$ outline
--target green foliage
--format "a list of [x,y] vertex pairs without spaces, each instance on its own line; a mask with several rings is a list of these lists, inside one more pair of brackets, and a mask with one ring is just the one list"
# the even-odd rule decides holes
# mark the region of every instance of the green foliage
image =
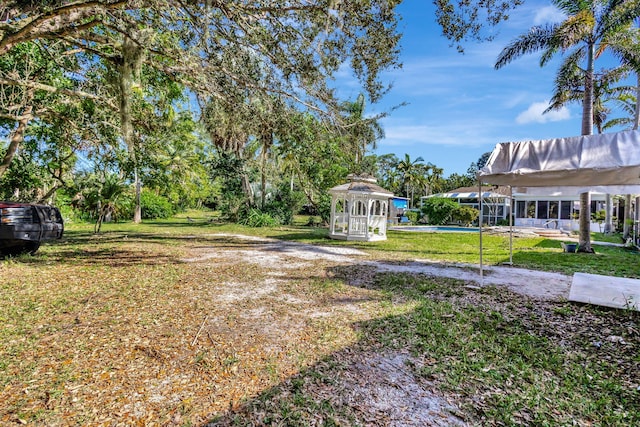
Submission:
[[466,226],[470,225],[473,222],[479,217],[480,211],[476,209],[469,206],[460,206],[452,212],[452,219]]
[[215,199],[213,207],[221,212],[222,215],[232,221],[238,221],[240,210],[248,204],[242,186],[242,175],[244,172],[244,161],[236,156],[232,154],[221,152],[210,162],[210,176],[218,185],[221,191],[220,195]]
[[141,194],[141,200],[142,218],[145,219],[167,218],[174,214],[173,208],[170,202],[166,198],[151,191],[144,189]]
[[478,41],[494,39],[495,31],[487,30],[486,27],[493,27],[508,19],[512,10],[523,4],[525,0],[512,0],[508,1],[488,0],[477,2],[472,2],[460,0],[437,0],[433,2],[436,6],[435,16],[442,29],[442,33],[451,43],[456,45],[458,51],[463,52],[463,42],[471,40]]
[[[15,156],[10,166],[5,174],[0,177],[0,200],[7,200],[31,202],[38,200],[38,189],[42,188],[45,178],[43,175],[43,171],[28,152],[22,152]],[[0,150],[0,155],[3,156],[5,150]]]
[[454,212],[461,207],[458,203],[450,199],[438,197],[431,197],[424,200],[421,210],[427,218],[429,224],[440,225],[446,224],[451,219]]
[[249,209],[245,216],[241,217],[238,221],[241,225],[252,227],[273,227],[281,224],[280,223],[277,218],[275,218],[268,213],[259,211],[258,209]]
[[330,221],[331,213],[331,197],[328,193],[320,195],[319,200],[317,204],[317,211],[322,220],[326,222]]
[[442,190],[444,192],[452,190],[463,187],[477,186],[477,182],[474,176],[467,175],[462,175],[457,173],[453,173],[448,177],[444,180]]
[[117,221],[131,216],[133,211],[133,196],[128,185],[117,174],[80,173],[76,175],[75,181],[66,188],[64,194],[74,210],[74,217],[84,221],[96,221],[96,232],[99,232],[102,222],[107,221]]
[[591,220],[596,222],[600,223],[604,222],[606,218],[606,214],[605,210],[599,210],[599,211],[591,213]]
[[496,221],[496,225],[499,226],[508,226],[510,225],[510,221],[508,217],[506,218],[501,218]]
[[418,222],[419,216],[419,212],[413,211],[407,211],[406,210],[405,215],[409,220],[410,222],[414,224]]
[[296,191],[291,191],[286,185],[282,185],[278,190],[274,196],[268,200],[264,207],[260,210],[278,220],[279,223],[288,225],[293,223],[294,214],[298,213],[302,207],[305,200],[305,197],[303,193]]

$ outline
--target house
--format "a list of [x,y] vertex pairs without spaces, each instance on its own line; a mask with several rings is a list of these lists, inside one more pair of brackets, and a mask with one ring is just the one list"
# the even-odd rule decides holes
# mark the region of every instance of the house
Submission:
[[[531,227],[554,228],[572,231],[579,231],[578,221],[580,209],[579,194],[573,195],[554,195],[550,189],[547,194],[528,194],[524,192],[514,193],[514,225],[521,227]],[[591,193],[591,212],[594,213],[605,210],[606,195],[601,193]],[[595,232],[602,232],[602,227],[601,221],[591,221],[591,230]],[[613,217],[619,218],[622,209],[618,200],[614,205]],[[526,192],[526,189],[519,189]]]
[[[509,197],[509,191],[508,187],[482,186],[483,210],[483,224],[495,225],[508,222],[508,216],[511,201]],[[463,187],[444,193],[440,193],[421,197],[421,206],[427,198],[438,197],[452,199],[462,206],[468,206],[479,210],[479,201],[478,197],[479,191],[479,187]]]
[[[518,188],[518,192],[513,193],[513,207],[509,195],[509,188],[505,186],[482,186],[483,206],[483,224],[494,225],[508,225],[510,206],[513,210],[513,225],[519,227],[555,228],[573,231],[577,231],[579,226],[577,220],[580,208],[579,195],[554,195],[553,190],[549,189],[539,188],[534,192],[528,193],[526,188]],[[430,197],[442,197],[452,199],[464,206],[469,206],[479,210],[478,193],[478,187],[463,187],[448,192],[421,197],[421,202]],[[605,210],[605,201],[606,195],[601,193],[591,193],[591,213]],[[614,205],[613,217],[622,218],[623,208],[618,200]],[[593,220],[591,227],[592,231],[602,231],[602,223]]]

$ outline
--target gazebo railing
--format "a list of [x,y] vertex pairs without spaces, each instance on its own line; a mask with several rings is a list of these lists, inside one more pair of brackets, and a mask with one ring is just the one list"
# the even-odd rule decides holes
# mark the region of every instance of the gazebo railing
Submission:
[[351,215],[349,219],[349,234],[356,235],[367,235],[367,215],[362,216],[358,215],[358,216]]

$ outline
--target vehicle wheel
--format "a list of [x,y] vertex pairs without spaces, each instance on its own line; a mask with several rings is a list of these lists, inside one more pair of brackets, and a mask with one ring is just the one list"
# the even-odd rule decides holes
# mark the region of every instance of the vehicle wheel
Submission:
[[30,242],[25,245],[23,253],[27,253],[31,255],[33,255],[36,253],[40,246],[40,243],[38,242]]

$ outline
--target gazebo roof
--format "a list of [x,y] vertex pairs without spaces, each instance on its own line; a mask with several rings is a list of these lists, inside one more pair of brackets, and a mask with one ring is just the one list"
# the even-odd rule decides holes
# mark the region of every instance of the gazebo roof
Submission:
[[350,182],[336,186],[330,189],[329,192],[338,194],[342,193],[347,194],[352,194],[356,193],[384,197],[392,197],[393,193],[376,184],[376,179],[369,175],[356,175],[350,174],[348,178]]

